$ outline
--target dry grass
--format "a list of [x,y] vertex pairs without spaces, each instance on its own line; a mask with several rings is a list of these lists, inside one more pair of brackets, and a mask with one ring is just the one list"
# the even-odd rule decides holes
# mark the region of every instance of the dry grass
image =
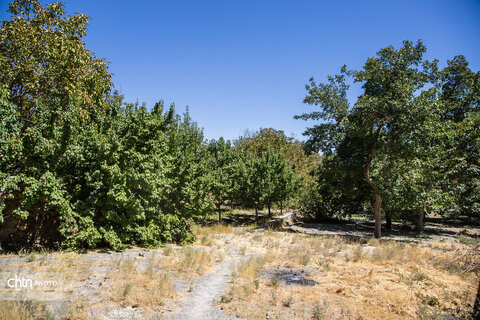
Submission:
[[220,243],[218,241],[219,236],[227,234],[231,234],[235,231],[232,226],[217,223],[209,226],[205,226],[195,225],[192,227],[192,231],[196,238],[195,244],[205,246],[212,246]]
[[41,303],[32,301],[2,301],[0,305],[0,320],[34,320],[41,319],[45,320],[54,319],[46,309],[45,305]]
[[84,297],[82,297],[74,300],[69,306],[67,311],[65,315],[62,316],[62,320],[84,320],[88,319],[87,312],[88,308],[90,304],[88,300]]
[[250,258],[235,268],[233,272],[235,272],[238,276],[240,278],[246,281],[252,281],[258,278],[259,277],[265,263],[265,258],[263,257],[252,257],[254,258]]
[[71,252],[67,253],[57,253],[52,257],[56,257],[55,262],[50,262],[46,267],[46,269],[44,270],[64,277],[63,278],[67,277],[69,281],[80,281],[87,277],[88,277],[90,268],[103,262],[97,261],[94,262],[83,260],[79,254]]
[[[246,319],[374,319],[432,319],[446,315],[468,318],[474,299],[477,281],[473,273],[464,271],[464,266],[456,260],[472,244],[433,242],[413,243],[378,240],[363,241],[349,240],[339,237],[322,237],[271,231],[260,231],[250,232],[219,224],[206,227],[195,227],[196,243],[187,246],[167,245],[161,249],[112,254],[110,259],[100,261],[91,256],[74,253],[24,253],[25,261],[17,267],[67,276],[69,286],[68,294],[74,296],[77,289],[89,290],[84,299],[76,297],[63,319],[81,319],[94,308],[108,304],[117,307],[137,307],[145,318],[149,312],[175,308],[175,304],[181,297],[175,290],[174,278],[182,278],[194,284],[195,279],[212,271],[214,262],[223,260],[227,250],[233,249],[246,259],[242,264],[232,267],[232,279],[219,304],[230,314],[236,314]],[[49,319],[43,305],[17,302],[1,302],[0,307],[0,319],[43,319]],[[306,282],[287,284],[285,276],[292,276],[304,278]],[[93,278],[96,287],[88,288]],[[95,274],[99,270],[104,270],[102,274]]]
[[159,261],[155,257],[150,259],[146,268],[142,270],[138,267],[136,259],[121,259],[115,263],[115,270],[112,276],[112,289],[108,294],[111,301],[124,306],[129,306],[136,307],[140,306],[150,308],[156,311],[164,305],[166,300],[170,300],[175,298],[175,288],[171,276],[165,272],[157,272],[156,269],[158,267]]
[[260,282],[259,278],[265,264],[265,257],[254,257],[249,259],[237,266],[233,267],[232,274],[232,284],[226,294],[222,296],[221,301],[226,302],[233,300],[231,299],[242,300],[248,300],[251,295],[259,289]]
[[[263,319],[267,316],[273,319],[432,319],[440,314],[462,317],[468,317],[471,311],[476,289],[475,276],[471,273],[462,273],[458,265],[451,263],[464,248],[462,244],[454,244],[434,243],[422,244],[375,240],[366,242],[342,239],[338,237],[315,237],[304,235],[269,232],[259,233],[248,236],[249,250],[256,251],[263,257],[261,267],[254,268],[253,259],[248,260],[245,264],[235,269],[234,279],[221,302],[223,308],[231,314],[236,314],[246,319]],[[278,270],[285,270],[302,276],[316,285],[288,284],[277,276]],[[259,273],[252,270],[264,270]]]
[[223,250],[215,250],[211,248],[207,248],[200,246],[197,247],[193,246],[188,246],[179,249],[175,253],[167,256],[167,258],[162,258],[162,265],[165,269],[176,273],[177,276],[183,278],[193,278],[204,275],[210,271],[212,263],[217,259],[222,260]]
[[234,228],[230,225],[226,225],[218,223],[209,226],[205,226],[195,225],[192,227],[192,231],[194,235],[198,238],[202,236],[215,236],[219,234],[230,234],[234,232]]
[[[115,308],[132,307],[137,308],[142,315],[148,318],[149,314],[166,309],[175,309],[175,304],[180,298],[180,294],[175,291],[174,278],[186,278],[191,281],[209,272],[214,261],[222,260],[225,254],[224,249],[196,245],[182,246],[168,244],[163,249],[153,250],[130,249],[134,252],[114,253],[107,256],[96,257],[96,253],[80,254],[72,252],[34,253],[25,253],[21,255],[23,261],[7,264],[11,270],[24,270],[38,274],[51,274],[54,279],[62,282],[62,295],[73,302],[68,304],[61,315],[62,319],[88,319],[87,315],[94,310],[101,313],[105,305]],[[42,315],[41,305],[35,305],[31,303],[9,302],[0,304],[0,319],[50,319],[46,317],[37,318],[37,314]],[[202,231],[215,236],[214,232],[229,232],[227,228],[210,228]],[[18,255],[2,255],[6,259],[12,258],[16,259]]]

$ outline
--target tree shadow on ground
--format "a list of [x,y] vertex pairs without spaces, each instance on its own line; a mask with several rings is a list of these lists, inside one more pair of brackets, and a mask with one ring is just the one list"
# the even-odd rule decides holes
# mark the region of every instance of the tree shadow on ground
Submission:
[[[240,227],[249,226],[257,224],[260,225],[271,219],[269,216],[261,213],[258,214],[258,220],[254,213],[244,212],[240,212],[238,213],[224,213],[222,219],[221,223],[226,225],[230,225],[236,227]],[[202,222],[203,225],[211,225],[219,223],[218,219],[208,219]]]
[[[427,217],[424,230],[419,233],[413,226],[400,221],[392,221],[392,230],[387,230],[384,225],[382,228],[382,238],[400,241],[419,241],[423,239],[446,238],[459,240],[461,237],[463,241],[473,243],[480,242],[480,220],[465,216],[459,216],[448,219],[433,217]],[[372,217],[367,216],[362,218],[338,219],[333,219],[323,222],[308,222],[298,221],[291,226],[288,226],[282,230],[289,232],[302,233],[314,235],[326,236],[327,235],[343,237],[352,240],[365,241],[373,237],[374,229],[374,221]],[[226,225],[230,225],[236,227],[242,227],[255,225],[260,226],[273,218],[264,213],[259,213],[257,218],[254,213],[245,211],[236,213],[224,211],[221,223]],[[219,223],[218,219],[208,219],[202,222],[202,225],[211,225]]]
[[[392,222],[392,229],[387,231],[383,225],[382,230],[382,237],[384,238],[411,240],[415,241],[423,239],[436,238],[463,238],[467,241],[480,241],[480,227],[477,221],[463,217],[458,217],[450,219],[445,219],[433,217],[427,218],[424,230],[420,232],[416,230],[410,225],[400,222]],[[336,235],[352,239],[367,239],[373,237],[374,229],[374,223],[373,219],[360,219],[352,218],[347,220],[329,221],[324,223],[298,222],[291,228],[286,230],[296,232],[304,232],[309,234],[328,235]]]

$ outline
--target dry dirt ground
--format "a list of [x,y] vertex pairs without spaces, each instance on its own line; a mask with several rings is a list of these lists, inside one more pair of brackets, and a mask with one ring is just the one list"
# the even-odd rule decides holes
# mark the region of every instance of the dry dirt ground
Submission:
[[[420,236],[407,232],[392,232],[382,241],[371,239],[368,224],[354,225],[331,225],[295,224],[280,232],[250,227],[235,227],[219,225],[194,228],[198,239],[194,244],[183,246],[170,245],[152,250],[133,248],[119,252],[105,252],[93,251],[83,254],[68,252],[10,254],[0,255],[0,319],[262,319],[467,319],[472,310],[478,283],[476,275],[465,270],[475,257],[472,250],[479,241],[480,230],[474,227],[464,228],[434,223]],[[21,278],[47,282],[34,283],[33,288],[21,288]],[[15,277],[19,280],[15,288],[9,288],[6,282]]]

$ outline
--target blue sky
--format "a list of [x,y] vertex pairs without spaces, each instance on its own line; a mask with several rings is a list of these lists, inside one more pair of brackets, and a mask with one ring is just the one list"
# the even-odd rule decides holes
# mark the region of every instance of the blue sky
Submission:
[[[155,1],[89,0],[66,0],[67,13],[81,12],[91,17],[88,34],[85,39],[87,48],[109,61],[115,86],[129,102],[146,102],[148,107],[163,98],[167,105],[173,102],[180,113],[189,105],[192,118],[199,123],[208,139],[222,137],[233,140],[247,129],[254,130],[270,127],[282,130],[303,140],[302,132],[309,123],[293,119],[293,115],[315,110],[310,106],[301,103],[306,93],[304,86],[312,75],[320,83],[329,74],[336,73],[341,65],[346,64],[350,68],[360,68],[368,57],[374,56],[379,49],[389,45],[399,47],[403,41],[422,39],[427,47],[426,58],[438,58],[442,65],[459,53],[465,55],[474,71],[480,70],[480,1],[459,0],[455,1],[274,1],[211,1],[159,0]],[[5,19],[8,1],[0,0],[1,18]],[[353,91],[351,97],[355,97],[358,91]]]

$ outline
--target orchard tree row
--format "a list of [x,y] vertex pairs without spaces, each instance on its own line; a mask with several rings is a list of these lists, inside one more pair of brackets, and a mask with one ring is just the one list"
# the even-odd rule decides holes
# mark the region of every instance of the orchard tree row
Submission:
[[259,211],[266,207],[270,217],[273,204],[279,206],[281,212],[286,201],[290,200],[291,205],[297,206],[301,200],[301,194],[305,191],[308,181],[312,180],[310,173],[320,162],[320,156],[316,154],[307,156],[300,142],[285,135],[283,131],[268,128],[255,132],[246,133],[232,143],[222,139],[209,141],[208,147],[211,158],[210,167],[210,179],[213,183],[212,196],[221,220],[221,206],[227,201],[231,203],[239,203],[254,209],[257,216]]
[[[13,250],[43,246],[73,248],[111,247],[117,249],[129,244],[153,246],[165,241],[186,242],[191,240],[190,223],[223,206],[226,200],[258,209],[278,203],[283,203],[294,195],[300,180],[292,162],[287,162],[287,155],[263,142],[264,151],[255,153],[233,147],[231,143],[222,139],[208,142],[204,140],[202,131],[186,112],[183,116],[177,115],[173,106],[166,109],[161,101],[152,108],[125,103],[120,95],[114,91],[106,61],[98,58],[86,48],[82,39],[86,34],[88,18],[80,13],[67,17],[62,3],[52,3],[44,7],[36,0],[16,0],[9,5],[10,20],[2,22],[0,34],[0,243],[3,249]],[[274,133],[287,144],[295,144],[279,131]]]

